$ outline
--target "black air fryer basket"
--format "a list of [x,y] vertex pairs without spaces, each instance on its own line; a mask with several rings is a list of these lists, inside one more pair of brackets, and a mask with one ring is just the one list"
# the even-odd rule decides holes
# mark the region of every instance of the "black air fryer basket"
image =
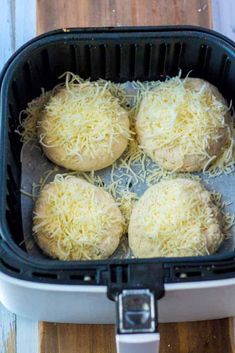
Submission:
[[183,78],[192,70],[191,76],[202,78],[214,84],[229,101],[235,98],[235,50],[234,43],[213,31],[195,27],[175,27],[103,28],[60,30],[41,35],[20,48],[5,66],[1,78],[1,91],[0,182],[0,271],[14,277],[35,282],[93,285],[108,285],[108,296],[112,298],[123,288],[148,288],[157,292],[159,298],[163,293],[163,283],[169,282],[196,281],[234,277],[235,273],[234,251],[211,256],[183,258],[167,258],[84,261],[67,262],[35,258],[27,253],[23,240],[21,201],[21,164],[20,157],[22,145],[20,137],[15,131],[19,124],[19,112],[34,98],[40,95],[42,87],[50,91],[58,82],[58,77],[67,70],[76,73],[83,78],[89,77],[93,80],[100,78],[111,80],[115,82],[155,80],[177,75],[181,68]]

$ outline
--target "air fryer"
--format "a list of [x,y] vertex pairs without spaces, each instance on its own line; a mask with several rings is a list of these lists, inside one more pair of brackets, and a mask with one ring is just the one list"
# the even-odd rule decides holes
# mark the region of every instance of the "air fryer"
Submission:
[[[188,321],[219,318],[235,315],[235,264],[233,240],[216,255],[181,258],[113,259],[94,261],[59,261],[30,255],[25,248],[22,222],[24,215],[21,208],[21,184],[22,172],[21,155],[22,143],[16,131],[19,124],[19,114],[32,99],[40,95],[42,86],[45,90],[50,90],[59,82],[58,77],[67,70],[93,80],[100,78],[116,82],[156,80],[177,75],[180,69],[184,78],[192,69],[192,76],[206,79],[217,87],[228,101],[235,98],[235,46],[233,42],[220,34],[198,27],[173,26],[169,27],[97,28],[59,30],[43,34],[24,45],[12,56],[3,69],[0,82],[1,87],[0,122],[0,250],[0,299],[7,308],[15,313],[39,320],[62,322],[93,323],[112,323],[116,320],[118,350],[122,352],[156,352],[159,345],[158,322]],[[224,189],[232,202],[235,197],[234,175],[221,176]]]

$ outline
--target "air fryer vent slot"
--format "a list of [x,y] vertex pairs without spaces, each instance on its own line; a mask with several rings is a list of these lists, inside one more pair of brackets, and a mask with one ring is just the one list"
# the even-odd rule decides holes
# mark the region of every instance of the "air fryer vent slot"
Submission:
[[202,264],[199,266],[194,265],[192,266],[186,264],[178,265],[172,268],[170,274],[171,272],[171,278],[173,281],[177,281],[181,280],[185,281],[189,281],[193,278],[194,279],[201,280],[205,278],[205,277],[213,279],[219,275],[220,275],[221,278],[223,275],[226,277],[235,275],[235,261],[233,258],[228,260],[221,263],[214,264],[214,263],[204,265]]
[[19,274],[21,271],[20,269],[13,266],[9,264],[2,259],[0,259],[1,265],[2,265],[8,270],[12,272],[17,273]]
[[150,43],[145,45],[145,51],[144,68],[144,75],[145,77],[149,77],[150,75],[150,68],[151,60],[152,48],[152,44]]
[[42,66],[43,70],[43,74],[46,78],[47,76],[47,81],[51,76],[51,71],[49,57],[48,50],[44,49],[41,53]]
[[15,204],[17,201],[17,196],[18,192],[15,190],[17,190],[14,182],[13,179],[8,179],[7,182],[7,187],[9,194],[13,201]]
[[13,185],[12,185],[15,189],[17,185],[14,179],[11,167],[10,165],[7,165],[7,171],[9,180],[10,180]]
[[91,50],[91,45],[85,45],[83,49],[84,53],[83,58],[84,56],[84,60],[82,62],[83,66],[83,70],[84,76],[81,77],[87,78],[90,77],[91,67],[91,53],[90,48]]
[[15,119],[14,119],[10,116],[9,116],[8,120],[9,122],[9,126],[8,124],[10,132],[9,134],[9,138],[13,132],[14,134],[16,129],[17,128]]
[[52,279],[56,279],[58,278],[57,274],[52,273],[40,272],[32,272],[32,276],[35,277],[42,279],[48,279],[46,278]]
[[105,49],[104,45],[90,45],[89,48],[90,62],[91,76],[92,80],[96,80],[102,77],[105,77],[106,65],[106,60]]
[[116,284],[127,283],[128,281],[128,267],[127,265],[123,266],[125,265],[120,266],[116,265],[112,265],[111,267],[110,265],[110,281],[112,284]]
[[137,76],[136,78],[138,67],[138,59],[137,52],[138,48],[136,44],[131,44],[129,48],[129,72],[128,74],[132,81],[133,80],[137,78]]
[[184,46],[183,43],[176,43],[174,48],[173,63],[173,70],[172,75],[176,75],[178,74],[180,69],[181,69],[181,63],[183,54],[183,50]]
[[100,48],[100,54],[102,62],[101,63],[101,73],[100,77],[102,77],[106,78],[106,70],[107,62],[106,64],[107,52],[107,45],[101,45]]
[[121,60],[121,45],[119,44],[120,45],[116,45],[115,50],[116,48],[115,52],[116,64],[116,75],[114,76],[119,77],[120,77]]
[[119,72],[120,80],[123,81],[127,81],[128,79],[132,80],[132,77],[129,76],[130,66],[130,47],[132,46],[125,44],[121,44],[120,47],[120,74]]
[[214,274],[219,275],[235,273],[235,263],[234,258],[233,260],[227,263],[223,263],[220,265],[214,265],[212,266],[212,270]]
[[[13,174],[16,181],[17,179],[20,174],[20,169],[19,169],[21,165],[20,156],[22,144],[20,140],[20,136],[14,132],[17,129],[17,125],[14,130],[8,133],[9,141],[10,144],[9,155],[11,151],[11,155],[12,161],[11,168],[15,169]],[[13,122],[9,128],[13,128]]]
[[205,72],[208,66],[209,66],[211,54],[212,52],[211,46],[210,48],[209,46],[204,44],[200,46],[198,62],[199,71],[201,72]]
[[221,63],[220,74],[221,79],[224,83],[227,80],[231,65],[231,61],[228,56],[224,54],[222,57]]
[[14,102],[15,107],[16,106],[18,112],[20,109],[20,105],[19,94],[17,85],[16,80],[13,80],[12,85],[12,91]]
[[[10,118],[13,120],[17,120],[13,118],[14,114],[13,104],[11,103],[9,103],[8,107],[10,115]],[[17,124],[17,121],[15,121],[15,124]]]
[[27,91],[29,94],[32,89],[32,82],[31,71],[29,62],[25,62],[25,64],[23,66],[23,79],[25,83],[25,84],[27,87]]
[[69,51],[71,63],[71,71],[75,73],[77,73],[77,65],[76,54],[76,50],[74,45],[70,45],[69,47]]
[[203,276],[203,273],[200,271],[196,271],[198,270],[194,271],[180,272],[176,272],[175,275],[177,278],[185,279],[183,278],[201,277]]
[[170,45],[168,44],[161,44],[160,47],[159,66],[159,73],[160,79],[164,79],[168,73],[169,57],[169,53]]
[[95,270],[93,271],[84,271],[70,275],[70,279],[75,281],[88,282],[95,282],[96,280],[96,272]]
[[158,48],[156,44],[151,44],[150,42],[149,47],[149,61],[148,76],[150,80],[152,80],[156,78],[158,74],[158,68],[157,61],[158,63],[159,52]]

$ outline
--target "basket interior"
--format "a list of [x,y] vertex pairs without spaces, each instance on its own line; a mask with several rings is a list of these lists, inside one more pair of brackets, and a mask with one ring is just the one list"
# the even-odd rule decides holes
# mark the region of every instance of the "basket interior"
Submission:
[[[35,41],[21,51],[9,65],[3,78],[1,91],[2,109],[1,117],[3,130],[2,135],[2,152],[5,156],[6,162],[2,175],[6,183],[6,188],[2,187],[2,202],[5,206],[2,210],[7,230],[3,236],[6,240],[11,238],[21,249],[26,250],[23,240],[21,201],[21,164],[20,157],[22,145],[20,137],[15,131],[19,124],[19,114],[26,106],[28,102],[40,95],[42,88],[49,90],[61,81],[57,78],[66,71],[71,71],[85,78],[89,77],[93,80],[101,78],[119,82],[138,80],[142,81],[164,79],[168,76],[176,76],[181,69],[183,78],[192,70],[191,76],[205,79],[217,86],[228,101],[235,98],[235,54],[232,44],[214,35],[195,30],[157,30],[129,32],[79,32],[75,30],[70,33],[58,33],[49,35]],[[230,249],[224,250],[226,251],[234,249],[233,242]]]

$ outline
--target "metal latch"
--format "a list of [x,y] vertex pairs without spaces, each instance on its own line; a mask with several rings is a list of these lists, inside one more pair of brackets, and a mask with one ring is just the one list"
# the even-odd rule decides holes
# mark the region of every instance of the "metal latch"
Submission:
[[164,269],[161,263],[137,261],[127,264],[110,264],[109,271],[107,297],[116,302],[116,306],[117,316],[116,314],[117,323],[116,344],[118,353],[155,353],[159,352],[160,338],[158,331],[157,308],[157,302],[164,294]]
[[147,289],[126,289],[121,292],[118,296],[117,304],[118,308],[118,316],[117,320],[118,326],[117,328],[119,333],[150,333],[156,331],[155,306],[155,301],[154,294]]

